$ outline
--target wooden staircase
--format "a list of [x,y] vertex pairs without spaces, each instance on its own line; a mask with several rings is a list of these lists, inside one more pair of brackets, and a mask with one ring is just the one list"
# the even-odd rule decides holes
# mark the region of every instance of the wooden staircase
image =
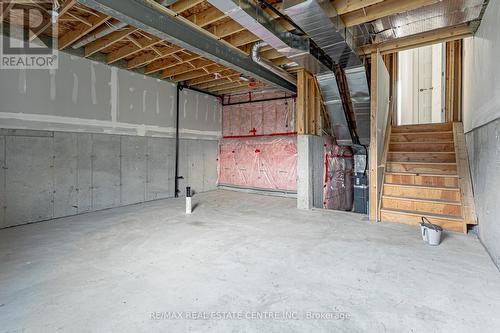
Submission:
[[476,224],[470,180],[469,168],[461,123],[443,123],[435,124],[411,125],[392,127],[386,157],[384,178],[380,206],[380,220],[384,222],[392,222],[416,225],[421,222],[421,217],[424,216],[433,223],[440,225],[446,230],[462,232],[467,232],[467,224]]

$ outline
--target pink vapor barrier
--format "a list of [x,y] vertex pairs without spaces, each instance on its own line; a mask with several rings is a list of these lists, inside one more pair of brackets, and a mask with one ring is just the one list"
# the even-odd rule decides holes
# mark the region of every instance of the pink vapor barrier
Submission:
[[218,185],[224,185],[267,190],[275,190],[291,192],[296,192],[297,188],[297,140],[296,136],[276,136],[274,137],[260,137],[231,139],[222,139],[220,142],[218,164]]
[[278,100],[248,103],[244,104],[228,105],[223,107],[223,137],[240,137],[268,135],[295,134],[295,101],[291,98]]

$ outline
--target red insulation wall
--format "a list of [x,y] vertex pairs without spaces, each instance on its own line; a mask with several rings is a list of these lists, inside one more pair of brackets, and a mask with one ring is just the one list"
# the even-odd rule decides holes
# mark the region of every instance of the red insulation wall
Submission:
[[[247,188],[296,192],[297,164],[297,143],[295,129],[295,102],[293,98],[248,103],[233,105],[227,105],[223,107],[223,138],[220,142],[218,164],[218,184]],[[257,97],[260,99],[277,97],[271,94]]]

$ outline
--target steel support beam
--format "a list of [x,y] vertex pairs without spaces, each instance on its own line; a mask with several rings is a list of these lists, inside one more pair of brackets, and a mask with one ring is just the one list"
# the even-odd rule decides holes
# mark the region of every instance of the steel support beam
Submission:
[[241,73],[272,85],[280,89],[295,93],[296,86],[252,61],[246,54],[230,47],[222,42],[214,39],[204,31],[191,26],[181,20],[159,11],[149,5],[143,0],[78,0],[79,3],[115,18],[122,22],[140,29],[166,41],[179,46],[197,54]]

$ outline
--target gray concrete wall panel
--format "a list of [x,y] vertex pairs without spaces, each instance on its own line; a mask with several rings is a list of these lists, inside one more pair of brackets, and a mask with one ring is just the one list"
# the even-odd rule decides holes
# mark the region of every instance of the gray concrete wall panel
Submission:
[[148,145],[147,162],[148,168],[147,195],[147,200],[152,200],[173,197],[174,195],[175,160],[175,140],[167,138],[148,138]]
[[[119,135],[0,129],[0,166],[6,166],[0,169],[0,207],[6,207],[0,211],[0,227],[16,225],[125,205],[174,196],[175,152],[175,139]],[[191,186],[198,193],[216,188],[216,176],[217,141],[209,140],[181,139],[180,143],[179,160],[179,174],[185,178],[179,181],[180,195],[185,195],[185,186]]]
[[52,175],[53,163],[53,137],[40,137],[6,136],[6,178],[5,191],[7,195],[6,199],[5,218],[4,226],[9,226],[43,220],[49,219],[53,217],[53,179]]
[[143,137],[121,136],[121,204],[124,205],[144,202],[146,198],[147,160],[147,138]]
[[54,132],[54,166],[53,170],[54,188],[54,217],[59,217],[71,215],[78,213],[78,193],[77,188],[78,162],[77,158],[78,152],[77,138],[78,134],[70,133]]
[[99,134],[94,134],[93,137],[92,169],[93,173],[92,194],[93,210],[96,210],[119,206],[121,201],[120,194],[120,163],[120,136],[111,136]]
[[92,204],[92,134],[78,133],[77,136],[77,188],[76,187],[77,195],[77,213],[83,213],[93,211]]

